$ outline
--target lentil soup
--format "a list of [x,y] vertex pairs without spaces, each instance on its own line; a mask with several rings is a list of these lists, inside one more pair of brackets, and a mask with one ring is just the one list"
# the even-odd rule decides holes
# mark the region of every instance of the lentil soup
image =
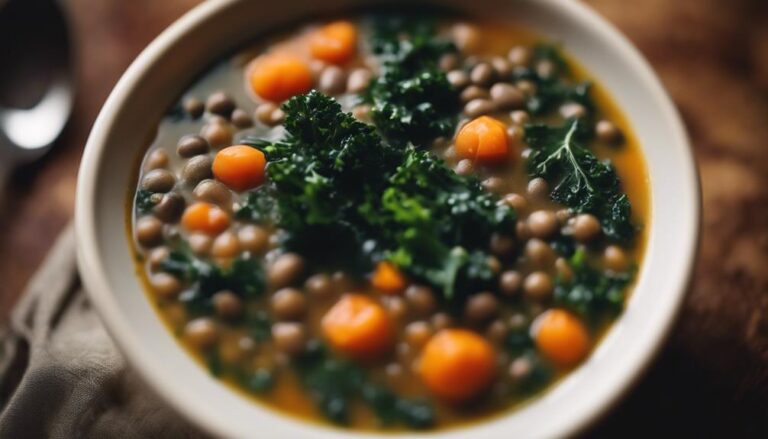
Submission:
[[516,26],[410,16],[377,15],[305,25],[239,51],[202,75],[160,122],[138,171],[127,214],[139,272],[160,315],[185,349],[215,376],[240,393],[287,414],[355,429],[432,429],[449,427],[503,413],[544,391],[586,358],[624,306],[643,255],[649,215],[649,191],[644,158],[629,125],[606,91],[556,45]]

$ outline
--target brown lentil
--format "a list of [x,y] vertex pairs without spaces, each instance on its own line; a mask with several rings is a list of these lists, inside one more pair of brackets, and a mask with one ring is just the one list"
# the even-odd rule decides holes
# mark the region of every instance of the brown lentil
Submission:
[[474,99],[466,103],[463,110],[465,114],[471,118],[473,118],[488,114],[496,110],[495,104],[491,101],[486,99]]
[[347,79],[347,91],[350,93],[359,93],[366,89],[372,77],[371,71],[365,68],[359,68],[352,71],[349,75]]
[[414,321],[405,326],[404,333],[405,342],[415,349],[420,349],[429,340],[433,333],[432,329],[429,323],[425,321]]
[[162,197],[158,203],[152,208],[152,212],[157,218],[166,223],[173,223],[177,221],[181,215],[185,207],[186,203],[184,197],[175,192],[169,192],[162,195]]
[[148,156],[144,164],[144,171],[146,172],[167,167],[169,162],[168,154],[164,151],[159,149],[151,152]]
[[297,355],[304,351],[307,340],[306,330],[303,324],[295,322],[279,322],[272,325],[272,336],[276,348],[280,351],[292,356]]
[[331,65],[324,68],[319,77],[318,82],[318,89],[325,94],[334,95],[345,92],[344,91],[347,79],[343,70],[337,66]]
[[243,311],[243,305],[242,301],[237,294],[228,290],[223,290],[214,294],[212,298],[213,307],[218,316],[225,319],[231,319],[239,317]]
[[522,285],[523,279],[522,275],[517,271],[512,270],[508,270],[501,273],[499,280],[499,287],[502,293],[509,296],[515,296],[519,291]]
[[180,281],[173,275],[163,272],[159,272],[152,275],[149,280],[155,294],[163,299],[173,299],[178,295],[182,288]]
[[204,234],[200,233],[194,233],[189,235],[187,239],[189,246],[193,253],[199,256],[207,255],[210,250],[213,242],[212,238]]
[[208,142],[202,137],[198,135],[185,135],[178,141],[176,149],[177,155],[183,158],[189,158],[198,155],[207,153],[209,149]]
[[535,271],[526,276],[523,287],[527,296],[534,300],[543,300],[549,298],[552,292],[554,286],[553,285],[550,275],[542,271]]
[[488,63],[482,62],[473,67],[470,73],[470,78],[471,82],[477,85],[482,86],[489,85],[492,80],[494,76],[494,71],[492,67]]
[[447,73],[447,78],[450,84],[457,88],[463,88],[469,85],[470,79],[468,74],[462,70],[454,70]]
[[216,237],[213,242],[211,252],[215,257],[222,258],[231,258],[237,255],[240,250],[238,239],[235,233],[231,231],[225,231]]
[[528,240],[525,246],[525,255],[534,266],[539,267],[546,267],[553,263],[554,259],[554,252],[550,246],[545,242],[537,238],[533,238]]
[[531,213],[527,219],[527,225],[531,235],[537,238],[545,239],[550,237],[556,233],[559,227],[559,224],[555,213],[550,210],[538,210]]
[[334,286],[331,277],[324,273],[320,273],[311,276],[306,280],[304,286],[307,293],[316,298],[323,298],[330,297],[334,292]]
[[142,180],[142,188],[151,192],[160,193],[164,193],[169,191],[174,187],[176,179],[172,173],[165,169],[154,169],[146,174]]
[[210,95],[206,101],[205,107],[208,112],[228,118],[236,106],[234,100],[223,91],[219,91]]
[[549,187],[548,183],[544,179],[540,177],[536,177],[528,182],[527,189],[528,198],[540,200],[546,199],[549,195]]
[[463,90],[460,95],[461,102],[467,103],[474,100],[481,99],[486,99],[490,97],[488,90],[474,85],[470,85]]
[[162,235],[163,225],[161,221],[153,216],[144,216],[137,220],[135,228],[137,241],[143,246],[148,247],[156,246],[162,242]]
[[475,324],[483,323],[497,315],[499,304],[495,296],[489,292],[481,292],[471,296],[467,300],[464,314],[467,320]]
[[208,144],[212,147],[218,149],[228,146],[232,144],[233,135],[232,130],[227,122],[220,120],[213,120],[204,126],[201,130],[200,135],[207,140]]
[[204,349],[215,344],[218,338],[218,330],[214,322],[210,318],[200,317],[188,322],[184,330],[184,337],[191,345],[199,349]]
[[199,200],[214,204],[226,210],[230,210],[232,207],[232,193],[225,185],[214,179],[204,179],[198,183],[193,191],[193,195]]
[[295,253],[285,253],[277,257],[267,271],[267,275],[269,283],[273,288],[278,288],[286,286],[298,281],[304,269],[304,261],[302,257]]
[[517,108],[525,104],[525,95],[512,85],[507,83],[495,83],[490,89],[490,96],[496,107],[501,110],[512,108]]
[[238,231],[238,239],[242,249],[254,253],[263,253],[268,247],[269,234],[263,227],[256,225],[242,225]]
[[528,206],[528,203],[525,197],[516,193],[508,193],[503,199],[504,202],[511,207],[518,213],[522,213],[526,211]]
[[512,65],[516,67],[527,66],[530,61],[531,57],[530,51],[527,47],[523,46],[516,46],[511,48],[509,52],[507,57]]
[[182,170],[181,175],[183,181],[188,185],[193,187],[202,181],[213,177],[212,169],[213,159],[207,155],[198,155],[189,159]]
[[609,245],[605,248],[603,257],[606,267],[611,270],[615,272],[620,272],[626,269],[628,264],[627,260],[627,256],[622,248],[616,245]]
[[183,109],[191,118],[196,119],[202,115],[205,109],[205,104],[200,100],[194,97],[190,97],[183,100]]
[[437,306],[437,302],[434,291],[429,287],[421,285],[410,285],[405,291],[404,295],[411,311],[418,316],[423,316],[427,315],[435,310]]
[[607,120],[599,120],[596,125],[595,130],[598,140],[610,144],[616,144],[620,143],[623,138],[623,136],[620,130],[616,125],[611,122]]
[[251,116],[244,109],[236,108],[232,113],[230,119],[234,126],[241,129],[251,127],[253,124],[253,120]]
[[286,287],[279,290],[274,293],[271,299],[271,307],[274,317],[280,320],[297,320],[303,317],[306,311],[307,303],[305,296],[301,291],[295,288]]
[[572,221],[572,231],[574,239],[581,242],[588,242],[601,233],[601,225],[597,218],[591,214],[578,214]]

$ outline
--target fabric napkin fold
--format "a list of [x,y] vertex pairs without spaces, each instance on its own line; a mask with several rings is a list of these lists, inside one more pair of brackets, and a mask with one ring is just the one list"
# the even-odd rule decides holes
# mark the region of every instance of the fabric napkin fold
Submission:
[[0,438],[170,438],[203,437],[160,400],[127,365],[109,337],[84,292],[77,272],[74,233],[71,224],[60,236],[13,311],[9,325],[0,335]]

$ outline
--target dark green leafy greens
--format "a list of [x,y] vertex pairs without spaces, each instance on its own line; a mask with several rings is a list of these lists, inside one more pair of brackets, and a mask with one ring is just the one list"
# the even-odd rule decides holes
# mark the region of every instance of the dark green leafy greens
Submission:
[[525,68],[519,68],[513,71],[513,77],[518,80],[523,79],[533,81],[536,86],[536,92],[528,97],[526,104],[527,110],[533,115],[545,115],[557,109],[561,105],[568,102],[574,102],[582,105],[588,110],[594,110],[594,104],[589,93],[591,88],[591,83],[587,81],[573,83],[567,80],[570,72],[566,61],[555,45],[543,43],[535,46],[533,52],[533,64],[543,61],[549,61],[554,67],[552,74],[544,76],[531,69]]
[[157,202],[153,196],[154,195],[152,192],[145,189],[139,189],[136,193],[135,200],[135,204],[137,212],[141,214],[147,213],[154,207]]
[[529,363],[530,367],[529,373],[515,382],[513,389],[517,392],[523,394],[530,394],[544,387],[551,380],[553,373],[552,367],[543,360],[537,352],[533,339],[527,326],[523,326],[509,331],[503,345],[504,349],[512,356],[516,358],[523,358]]
[[413,17],[391,16],[385,15],[372,20],[371,48],[381,61],[381,75],[372,81],[362,99],[372,106],[372,118],[377,128],[386,139],[403,143],[408,142],[421,146],[426,145],[438,136],[451,136],[455,128],[459,106],[458,92],[449,83],[444,72],[438,68],[438,60],[442,55],[456,50],[452,43],[436,38],[434,20],[424,16]]
[[188,283],[191,287],[183,292],[180,299],[193,314],[205,314],[211,308],[211,298],[214,293],[223,290],[229,290],[245,298],[253,298],[263,293],[265,286],[264,270],[261,263],[255,258],[246,255],[238,257],[226,268],[202,259],[198,258],[185,249],[174,249],[161,265],[161,269]]
[[435,416],[434,409],[426,402],[403,398],[382,386],[372,383],[366,376],[363,369],[351,361],[331,356],[322,345],[316,344],[294,362],[301,382],[324,415],[334,422],[343,424],[348,422],[350,405],[354,399],[361,398],[376,414],[383,425],[402,423],[413,428],[426,428],[433,425]]
[[388,258],[411,274],[443,288],[444,296],[448,299],[454,299],[455,295],[470,286],[467,281],[486,283],[494,277],[487,263],[489,255],[485,252],[491,231],[511,230],[514,219],[513,213],[506,207],[497,205],[497,200],[474,182],[458,175],[427,151],[408,150],[403,161],[389,179],[389,187],[384,190],[380,198],[372,198],[360,208],[373,228],[378,229],[381,243],[388,249]]
[[[482,188],[477,180],[457,175],[432,153],[418,150],[408,145],[394,147],[380,138],[373,128],[342,112],[338,103],[316,91],[306,95],[294,97],[284,105],[286,135],[280,142],[268,143],[258,140],[244,141],[265,152],[269,160],[267,171],[272,188],[259,195],[250,196],[244,206],[249,217],[264,216],[260,206],[274,206],[276,224],[287,233],[283,245],[302,254],[317,265],[334,265],[364,274],[377,261],[389,259],[410,275],[437,287],[449,301],[472,287],[490,284],[493,276],[488,264],[487,245],[492,233],[512,230],[515,217],[512,210]],[[261,197],[269,193],[280,194],[267,203]]]
[[586,212],[594,214],[600,220],[604,234],[609,238],[621,242],[630,242],[636,231],[631,219],[631,206],[627,195],[623,193],[616,172],[610,164],[599,161],[582,143],[586,135],[579,129],[580,123],[577,119],[560,126],[552,126],[541,124],[527,125],[525,129],[526,141],[532,150],[527,163],[530,175],[544,178],[552,185],[551,198],[579,213]]
[[615,316],[623,309],[626,288],[632,278],[631,273],[613,273],[600,270],[589,265],[586,259],[586,252],[581,248],[568,260],[573,272],[572,280],[557,279],[555,291],[555,298],[557,302],[592,320],[597,317],[604,316]]

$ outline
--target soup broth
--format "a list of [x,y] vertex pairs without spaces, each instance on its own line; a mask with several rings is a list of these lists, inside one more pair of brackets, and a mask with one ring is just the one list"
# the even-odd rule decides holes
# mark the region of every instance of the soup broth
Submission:
[[128,214],[131,240],[148,297],[180,344],[214,376],[242,395],[288,415],[363,430],[445,429],[506,412],[551,387],[587,357],[624,307],[642,259],[649,222],[649,181],[640,146],[621,110],[595,79],[556,45],[516,25],[405,16],[366,16],[303,25],[260,41],[219,62],[192,84],[160,122],[139,168]]

